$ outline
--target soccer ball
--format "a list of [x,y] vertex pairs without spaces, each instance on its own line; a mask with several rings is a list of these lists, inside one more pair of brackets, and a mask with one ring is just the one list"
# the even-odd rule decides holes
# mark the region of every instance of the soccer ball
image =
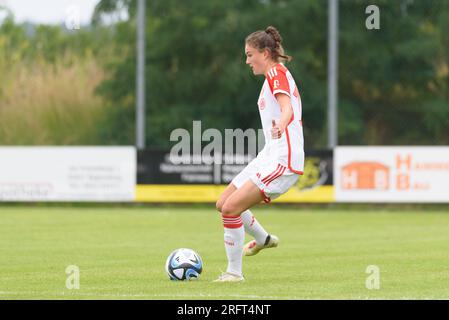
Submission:
[[168,257],[166,261],[165,269],[168,275],[171,280],[193,280],[198,279],[202,271],[202,267],[203,265],[201,257],[194,251],[190,249],[185,248],[181,248],[173,251]]

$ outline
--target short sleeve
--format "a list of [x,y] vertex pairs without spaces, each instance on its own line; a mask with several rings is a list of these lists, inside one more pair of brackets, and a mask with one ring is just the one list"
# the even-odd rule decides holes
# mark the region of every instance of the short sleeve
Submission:
[[269,70],[266,76],[269,86],[273,95],[276,95],[277,93],[281,93],[285,94],[290,97],[290,90],[285,68],[281,68],[279,64]]

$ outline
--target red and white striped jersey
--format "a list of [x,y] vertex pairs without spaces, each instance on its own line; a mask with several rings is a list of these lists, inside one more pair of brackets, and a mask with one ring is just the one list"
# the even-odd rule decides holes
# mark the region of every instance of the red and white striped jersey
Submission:
[[[265,146],[270,149],[269,153],[278,158],[280,164],[285,166],[295,173],[302,174],[304,167],[304,144],[302,122],[302,108],[301,101],[298,89],[292,75],[284,65],[279,63],[268,71],[259,97],[258,104],[265,140]],[[280,139],[272,139],[271,134],[272,120],[280,121],[281,115],[280,105],[274,96],[279,93],[283,93],[290,97],[293,114],[291,119]]]

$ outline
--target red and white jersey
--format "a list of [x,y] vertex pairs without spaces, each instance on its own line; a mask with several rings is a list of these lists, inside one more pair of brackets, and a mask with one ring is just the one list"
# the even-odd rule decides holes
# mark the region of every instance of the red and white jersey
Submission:
[[[304,167],[304,144],[302,122],[302,110],[301,101],[298,89],[294,80],[291,74],[283,64],[279,63],[268,71],[259,97],[258,104],[265,140],[265,152],[271,156],[277,158],[280,164],[285,166],[295,173],[302,174]],[[279,93],[283,93],[290,97],[293,114],[291,119],[280,139],[271,139],[272,120],[274,119],[278,123],[281,117],[281,112],[279,103],[274,96]]]

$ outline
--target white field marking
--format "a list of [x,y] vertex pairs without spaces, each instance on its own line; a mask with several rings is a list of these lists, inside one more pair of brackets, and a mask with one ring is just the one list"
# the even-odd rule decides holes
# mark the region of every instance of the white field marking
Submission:
[[131,294],[109,293],[106,294],[102,293],[95,293],[70,292],[67,293],[63,292],[54,292],[46,291],[48,292],[30,291],[20,291],[15,292],[11,291],[0,291],[0,296],[5,295],[30,295],[34,296],[51,295],[55,296],[76,297],[88,296],[105,297],[128,297],[132,298],[145,297],[163,297],[198,298],[202,298],[207,297],[211,298],[228,297],[232,298],[253,299],[286,299],[297,300],[308,299],[303,297],[283,296],[268,296],[250,295],[228,294],[222,294],[218,295],[212,294],[149,294]]
[[[48,291],[44,292],[36,291],[0,291],[0,297],[3,295],[31,295],[36,296],[49,295],[65,297],[80,297],[84,296],[107,297],[124,297],[135,298],[142,297],[140,298],[148,297],[159,298],[157,297],[166,298],[174,297],[185,298],[202,298],[206,297],[211,298],[227,297],[231,298],[254,299],[268,299],[303,300],[314,300],[329,299],[327,298],[313,298],[307,297],[285,296],[267,296],[251,295],[229,294],[216,295],[214,294],[194,294],[196,295],[188,294],[138,294],[102,293],[91,293],[71,292],[67,293],[63,292],[52,292]],[[449,300],[449,297],[409,297],[405,296],[401,297],[378,297],[358,296],[356,297],[347,297],[347,299],[358,300],[388,300],[392,299],[407,300]],[[339,297],[334,299],[340,299]]]

